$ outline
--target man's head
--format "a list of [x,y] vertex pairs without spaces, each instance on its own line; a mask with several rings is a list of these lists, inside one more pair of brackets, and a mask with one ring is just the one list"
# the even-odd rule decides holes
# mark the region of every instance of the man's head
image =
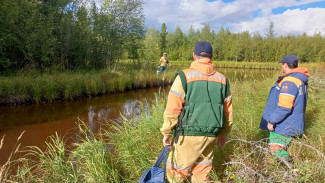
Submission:
[[204,57],[212,58],[212,49],[213,51],[211,44],[209,42],[203,41],[202,42],[198,42],[195,46],[193,54],[194,57],[194,54],[197,58]]
[[294,55],[290,54],[283,57],[283,59],[278,63],[282,63],[282,67],[281,67],[284,74],[286,74],[291,70],[298,67],[298,58]]

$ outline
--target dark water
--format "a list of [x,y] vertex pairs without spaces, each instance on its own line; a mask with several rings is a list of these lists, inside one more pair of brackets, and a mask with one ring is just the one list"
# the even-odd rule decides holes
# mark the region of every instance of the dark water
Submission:
[[[46,140],[49,136],[57,134],[61,136],[70,137],[74,138],[76,134],[77,123],[79,119],[87,124],[94,132],[101,128],[101,125],[109,123],[112,121],[121,121],[121,113],[125,118],[130,118],[141,113],[141,102],[145,107],[151,104],[155,97],[155,93],[159,92],[169,91],[168,87],[164,89],[157,88],[134,90],[122,93],[112,94],[73,101],[58,102],[47,104],[37,104],[6,107],[0,105],[0,143],[3,138],[3,145],[0,149],[0,165],[4,164],[8,159],[9,155],[14,151],[17,146],[17,139],[23,131],[24,133],[19,143],[21,143],[20,148],[27,146],[37,146],[42,149]],[[250,79],[258,79],[264,77],[272,76],[279,71],[271,70],[251,70],[219,69],[219,72],[224,73],[232,82]]]
[[155,99],[155,93],[159,92],[159,88],[151,88],[147,89],[128,91],[129,92],[106,95],[84,99],[76,101],[69,101],[46,104],[41,104],[25,105],[13,107],[6,107],[0,106],[0,140],[4,137],[2,150],[0,148],[0,166],[7,161],[7,159],[11,152],[15,150],[17,139],[23,131],[24,133],[19,142],[21,144],[20,148],[27,146],[37,146],[42,148],[46,139],[50,136],[56,133],[61,136],[70,137],[76,136],[77,121],[81,120],[87,124],[93,131],[97,131],[103,124],[112,123],[112,120],[119,122],[121,119],[121,115],[127,118],[140,114],[141,110],[141,105],[145,107],[151,104],[153,99]]

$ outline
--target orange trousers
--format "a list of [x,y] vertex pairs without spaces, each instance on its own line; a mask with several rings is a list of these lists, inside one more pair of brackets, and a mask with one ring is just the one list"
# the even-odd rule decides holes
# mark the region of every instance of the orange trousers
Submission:
[[217,137],[193,136],[180,136],[177,144],[173,144],[173,146],[169,154],[167,162],[167,178],[170,183],[176,183],[183,182],[190,177],[192,183],[202,183],[210,181],[209,174],[212,168],[212,162],[214,154],[214,150],[217,142]]

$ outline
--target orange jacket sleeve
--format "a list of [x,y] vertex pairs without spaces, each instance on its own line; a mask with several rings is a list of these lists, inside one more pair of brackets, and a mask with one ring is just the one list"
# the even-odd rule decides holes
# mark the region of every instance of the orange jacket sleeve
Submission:
[[185,101],[185,92],[182,85],[181,80],[179,76],[178,75],[175,79],[174,83],[172,85],[168,95],[168,98],[165,112],[164,113],[164,122],[162,128],[160,129],[161,133],[165,136],[172,136],[173,130],[176,125],[177,125],[178,121],[178,117],[180,114],[183,107],[183,105]]

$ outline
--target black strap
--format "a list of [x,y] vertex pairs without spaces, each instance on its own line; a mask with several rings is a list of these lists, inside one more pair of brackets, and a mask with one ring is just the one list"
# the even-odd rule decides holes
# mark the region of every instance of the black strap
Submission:
[[178,118],[178,122],[176,128],[175,140],[175,144],[177,144],[179,137],[182,132],[183,128],[183,124],[184,124],[188,123],[183,121],[182,123],[182,120],[185,114],[186,110],[185,111],[185,106],[188,106],[189,104],[189,103],[185,101],[184,105],[181,111],[181,113]]
[[[182,131],[182,120],[184,116],[185,112],[185,108],[184,108],[187,104],[186,100],[182,109],[181,113],[178,118],[178,122],[176,127],[175,144],[177,144],[180,134]],[[183,71],[179,71],[177,72],[175,78],[178,74],[180,76],[181,82],[186,96],[187,90],[187,85],[185,73]]]
[[175,78],[178,74],[180,76],[182,85],[184,90],[185,94],[187,93],[187,85],[185,73],[183,71],[179,71],[177,72]]

